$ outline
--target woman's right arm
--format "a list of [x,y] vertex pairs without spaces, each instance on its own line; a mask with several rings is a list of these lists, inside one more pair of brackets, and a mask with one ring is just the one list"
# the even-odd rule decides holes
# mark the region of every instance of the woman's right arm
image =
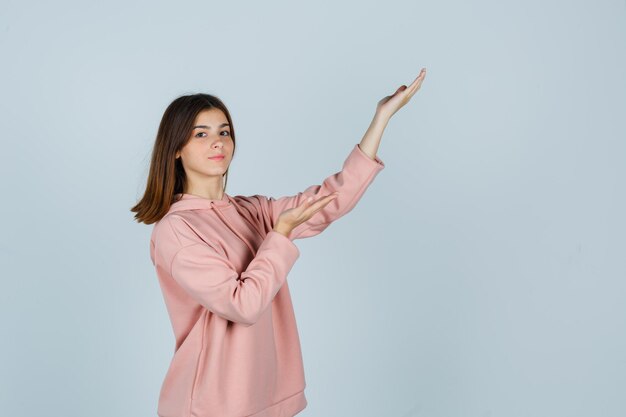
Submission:
[[[208,244],[202,241],[189,244],[188,238],[179,233],[187,234],[186,230],[176,231],[177,227],[189,227],[181,220],[182,225],[162,225],[164,233],[174,233],[169,242],[183,242],[184,246],[178,248],[170,254],[163,253],[159,257],[158,242],[156,247],[157,261],[160,258],[172,278],[195,300],[210,311],[228,320],[247,326],[254,324],[267,308],[283,284],[289,272],[300,255],[299,249],[289,238],[274,230],[270,231],[258,249],[256,255],[245,270],[239,274],[230,261]],[[158,236],[160,243],[168,236]],[[166,244],[165,248],[171,247],[171,244]],[[170,221],[169,217],[162,221]]]

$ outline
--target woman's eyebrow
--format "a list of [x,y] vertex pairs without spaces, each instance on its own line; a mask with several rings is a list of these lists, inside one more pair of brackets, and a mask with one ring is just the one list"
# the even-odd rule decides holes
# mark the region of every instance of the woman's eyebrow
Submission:
[[[193,129],[200,128],[211,129],[211,127],[206,125],[196,125],[198,126],[194,126]],[[219,127],[220,128],[226,126],[230,126],[229,123],[224,123],[217,127]]]

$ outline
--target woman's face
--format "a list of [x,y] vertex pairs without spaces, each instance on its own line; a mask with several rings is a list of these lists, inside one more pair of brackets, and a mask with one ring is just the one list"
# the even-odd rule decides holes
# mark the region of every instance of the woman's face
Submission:
[[[206,183],[208,178],[213,177],[221,187],[223,175],[229,167],[233,155],[234,143],[231,137],[231,131],[224,113],[220,109],[212,108],[200,112],[196,118],[190,139],[180,151],[176,153],[176,158],[180,156],[188,179],[193,182]],[[225,155],[222,160],[208,159],[217,155]]]

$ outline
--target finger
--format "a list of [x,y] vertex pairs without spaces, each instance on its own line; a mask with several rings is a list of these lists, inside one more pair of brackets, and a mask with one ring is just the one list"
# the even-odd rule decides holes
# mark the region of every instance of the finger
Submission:
[[329,201],[325,204],[320,206],[314,207],[310,207],[303,212],[302,211],[301,216],[307,219],[309,219],[318,212],[322,210],[330,201]]
[[303,200],[301,204],[299,206],[300,208],[305,209],[309,207],[313,207],[320,204],[318,203],[326,198],[331,197],[339,193],[335,192],[328,195],[319,198],[319,199],[315,200],[314,196],[310,196]]
[[424,78],[425,74],[423,71],[409,88],[408,94],[408,98],[410,99],[420,87]]
[[312,204],[313,204],[313,197],[309,196],[300,203],[297,207],[301,211],[303,211]]
[[338,194],[339,193],[335,192],[331,194],[330,194],[319,199],[313,202],[307,207],[305,207],[304,212],[306,214],[310,213],[310,212],[314,213],[318,211],[326,205],[331,201],[335,199],[338,195]]
[[416,78],[413,82],[409,87],[409,89],[416,87],[416,86],[422,82],[426,74],[426,72],[425,68],[422,68],[422,69]]
[[310,207],[315,208],[322,207],[332,200],[338,196],[338,192],[334,192],[330,194],[322,197],[312,203]]

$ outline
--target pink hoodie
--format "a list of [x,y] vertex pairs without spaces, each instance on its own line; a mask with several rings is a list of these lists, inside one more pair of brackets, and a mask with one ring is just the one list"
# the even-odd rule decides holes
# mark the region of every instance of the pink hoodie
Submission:
[[[304,370],[297,326],[286,277],[300,254],[292,239],[312,237],[322,232],[334,221],[352,210],[369,185],[385,165],[379,158],[371,159],[356,144],[344,162],[342,170],[326,178],[321,185],[313,185],[295,195],[276,199],[260,195],[231,197],[225,193],[221,200],[211,200],[189,194],[182,194],[182,199],[173,203],[165,216],[154,225],[151,238],[150,255],[155,267],[175,336],[174,354],[161,388],[157,413],[161,417],[292,417],[306,407]],[[339,193],[335,199],[305,222],[296,227],[288,238],[272,229],[282,211],[298,206],[307,196],[319,197],[335,191]]]

